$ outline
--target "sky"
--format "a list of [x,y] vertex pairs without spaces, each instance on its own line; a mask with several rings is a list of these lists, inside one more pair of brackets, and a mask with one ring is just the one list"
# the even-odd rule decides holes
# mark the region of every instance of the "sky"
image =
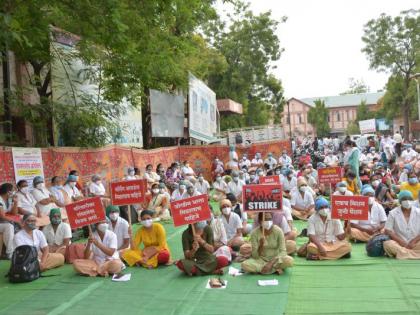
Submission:
[[[282,81],[286,98],[294,97],[299,98],[337,95],[347,89],[349,85],[349,78],[361,79],[370,87],[370,91],[375,92],[383,89],[390,74],[376,72],[369,69],[368,59],[362,51],[363,45],[361,38],[363,34],[363,26],[371,19],[379,17],[382,12],[394,16],[405,10],[419,7],[419,0],[303,0],[251,0],[251,8],[255,13],[259,13],[271,10],[273,18],[280,21],[282,16],[288,17],[286,22],[279,25],[278,32],[281,47],[285,49],[273,72]],[[224,6],[218,6],[220,10],[225,10]]]

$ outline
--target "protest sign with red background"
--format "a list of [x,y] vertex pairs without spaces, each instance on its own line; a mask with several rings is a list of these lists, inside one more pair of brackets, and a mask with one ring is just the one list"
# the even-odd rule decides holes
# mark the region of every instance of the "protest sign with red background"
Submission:
[[178,226],[190,224],[210,219],[211,214],[208,202],[208,195],[204,194],[204,195],[195,196],[193,197],[175,201],[171,202],[171,211],[174,223],[174,226]]
[[281,185],[277,184],[265,184],[263,185],[247,185],[243,186],[242,196],[243,202],[243,207],[244,211],[282,211],[282,190]]
[[273,176],[268,176],[260,177],[260,184],[280,184],[280,177],[277,175]]
[[318,169],[318,178],[319,184],[336,184],[342,181],[342,168],[340,167],[327,167],[329,168],[324,168]]
[[368,220],[368,213],[369,207],[368,203],[369,197],[365,196],[347,196],[331,195],[331,201],[332,209],[331,216],[333,219],[354,220]]
[[113,182],[110,185],[111,197],[113,205],[129,205],[141,203],[145,201],[145,197],[147,189],[147,181],[144,179],[139,179],[137,180],[132,180]]
[[93,198],[85,199],[65,206],[68,217],[68,220],[71,227],[73,229],[79,228],[87,225],[96,223],[105,220],[105,213],[100,197],[95,197]]

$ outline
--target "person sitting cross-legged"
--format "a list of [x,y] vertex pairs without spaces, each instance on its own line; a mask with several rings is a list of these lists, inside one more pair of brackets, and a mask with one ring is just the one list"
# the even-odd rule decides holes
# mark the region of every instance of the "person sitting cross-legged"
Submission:
[[84,259],[77,259],[73,261],[73,267],[76,272],[82,275],[94,277],[97,276],[107,276],[110,274],[119,274],[123,268],[123,264],[119,257],[119,254],[117,248],[117,238],[116,234],[108,229],[108,225],[105,220],[95,224],[96,230],[90,236],[84,252]]
[[285,239],[281,228],[273,224],[272,214],[268,212],[258,214],[258,219],[262,224],[251,232],[252,253],[250,258],[244,261],[240,267],[245,271],[251,273],[271,274],[275,273],[282,274],[285,269],[293,266],[293,258],[287,255]]
[[385,227],[385,232],[392,239],[383,243],[384,249],[387,255],[399,259],[420,259],[420,209],[413,206],[413,196],[411,192],[403,189],[398,196],[400,206],[397,207],[390,211]]
[[131,245],[131,249],[125,251],[122,255],[123,260],[130,266],[136,265],[151,269],[151,268],[155,268],[159,265],[169,264],[170,260],[170,251],[167,244],[165,228],[159,222],[153,222],[153,216],[155,212],[151,210],[143,210],[140,215],[142,227],[138,230],[133,239],[130,232]]
[[345,235],[343,227],[340,220],[331,218],[329,201],[321,197],[316,200],[315,205],[316,213],[312,215],[308,221],[308,228],[307,232],[310,242],[307,246],[307,259],[312,260],[332,260],[350,256],[351,250],[351,244],[345,240]]

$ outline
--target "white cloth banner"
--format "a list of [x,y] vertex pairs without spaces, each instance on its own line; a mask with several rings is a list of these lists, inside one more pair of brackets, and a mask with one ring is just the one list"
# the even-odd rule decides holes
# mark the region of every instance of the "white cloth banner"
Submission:
[[375,119],[371,119],[367,120],[359,121],[359,126],[361,134],[368,133],[376,132],[376,124]]
[[32,189],[32,182],[34,177],[39,176],[44,177],[43,165],[41,149],[39,148],[21,148],[13,147],[12,150],[15,178],[16,183],[22,180],[28,180],[28,184]]
[[214,140],[214,136],[217,130],[216,113],[216,94],[203,82],[195,77],[191,74],[189,74],[189,129],[190,137],[206,142],[210,142]]

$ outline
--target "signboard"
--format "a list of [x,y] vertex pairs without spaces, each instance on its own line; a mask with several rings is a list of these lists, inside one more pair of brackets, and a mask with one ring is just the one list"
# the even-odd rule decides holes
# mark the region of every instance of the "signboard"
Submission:
[[280,179],[281,178],[277,175],[273,175],[275,176],[268,176],[260,177],[259,180],[260,184],[281,184]]
[[319,184],[336,184],[342,181],[342,168],[338,167],[327,167],[329,168],[324,168],[318,169],[318,178]]
[[280,125],[275,125],[262,128],[258,128],[258,127],[251,129],[234,130],[228,131],[229,144],[236,144],[235,139],[237,135],[241,136],[244,144],[248,144],[273,140],[280,139],[284,139],[283,131]]
[[85,199],[65,206],[68,217],[68,220],[71,227],[73,229],[79,228],[87,225],[96,223],[105,220],[105,212],[100,197],[95,197],[93,198]]
[[365,196],[347,196],[331,195],[331,201],[332,209],[331,216],[333,219],[352,220],[368,220],[368,213],[369,207],[368,203],[369,197]]
[[210,142],[214,140],[214,135],[217,131],[216,112],[216,94],[203,82],[195,77],[191,74],[189,74],[189,131],[190,137],[206,142]]
[[200,221],[207,220],[211,217],[211,214],[208,201],[208,195],[205,194],[171,202],[171,211],[175,227],[183,225],[192,224]]
[[247,185],[243,186],[242,196],[243,202],[243,207],[244,211],[282,211],[282,190],[281,185],[277,184],[265,184],[263,185]]
[[370,120],[365,120],[359,121],[359,126],[361,134],[368,133],[372,133],[376,132],[376,124],[375,119],[368,119]]
[[44,177],[42,156],[40,148],[21,148],[13,147],[12,151],[14,170],[16,183],[22,180],[27,180],[30,188],[32,188],[32,182],[34,177],[39,176]]
[[136,180],[131,180],[114,182],[110,183],[110,187],[112,203],[114,205],[129,205],[141,203],[145,201],[145,197],[147,189],[147,181],[144,179],[140,179]]

